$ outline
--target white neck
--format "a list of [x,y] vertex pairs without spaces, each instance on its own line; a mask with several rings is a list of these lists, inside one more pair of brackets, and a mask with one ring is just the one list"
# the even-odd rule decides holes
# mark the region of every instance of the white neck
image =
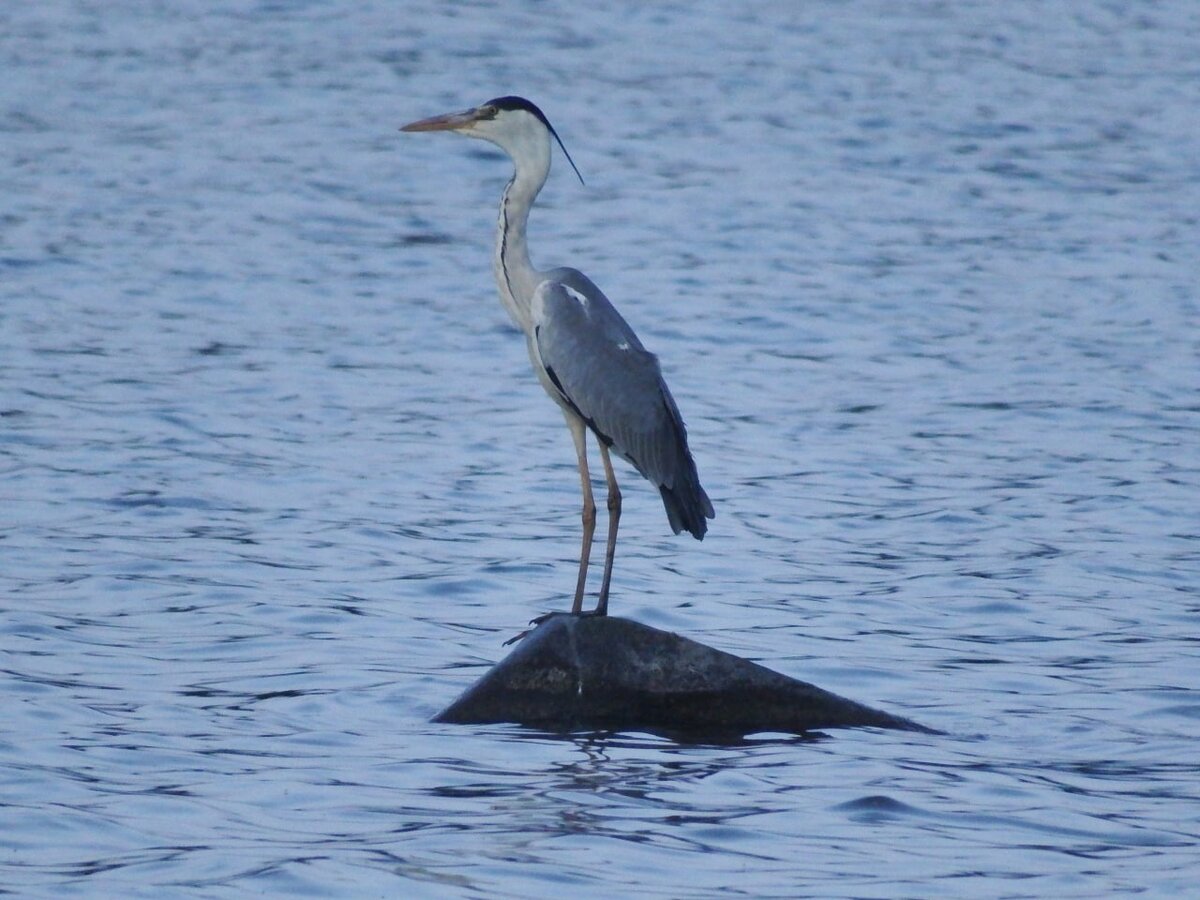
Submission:
[[522,147],[522,153],[514,153],[512,149],[505,147],[517,161],[514,174],[506,187],[501,201],[497,226],[497,236],[493,266],[501,300],[516,325],[531,334],[530,302],[541,275],[532,265],[528,250],[526,231],[530,209],[548,176],[550,165],[550,150],[548,136],[538,135],[542,139],[530,142],[533,146]]

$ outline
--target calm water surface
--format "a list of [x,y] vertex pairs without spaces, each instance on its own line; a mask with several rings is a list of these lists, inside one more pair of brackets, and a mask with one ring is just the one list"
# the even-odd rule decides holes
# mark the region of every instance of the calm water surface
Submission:
[[[1198,10],[1185,0],[1148,4],[677,3],[585,8],[576,4],[328,3],[8,4],[0,14],[0,730],[0,889],[33,896],[715,896],[1182,896],[1200,880],[1200,522]],[[508,164],[489,148],[446,136],[399,135],[399,124],[508,93],[530,95],[548,111],[589,182],[582,188],[560,162],[532,223],[535,262],[579,265],[605,289],[664,362],[718,515],[704,543],[671,537],[655,492],[629,476],[613,608],[946,731],[944,736],[837,730],[813,741],[763,734],[740,746],[682,746],[645,734],[559,736],[430,725],[428,719],[504,654],[500,644],[533,615],[565,604],[573,587],[579,507],[570,441],[494,295],[489,260],[493,214]]]

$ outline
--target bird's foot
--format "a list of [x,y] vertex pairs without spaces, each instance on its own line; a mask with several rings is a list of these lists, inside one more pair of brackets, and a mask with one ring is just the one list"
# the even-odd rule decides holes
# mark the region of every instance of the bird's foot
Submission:
[[579,618],[602,616],[607,616],[606,610],[595,609],[581,612],[552,611],[538,616],[530,620],[529,624],[534,627],[525,630],[505,641],[502,646],[508,646],[519,641],[535,630],[547,621],[558,616],[571,616]]
[[515,643],[523,639],[529,634],[531,629],[525,630],[504,641],[502,645],[506,647]]
[[524,630],[505,641],[502,646],[508,646],[521,640],[546,621],[557,615],[570,615],[570,613],[558,611],[554,611],[538,616],[530,620],[529,625],[534,627]]

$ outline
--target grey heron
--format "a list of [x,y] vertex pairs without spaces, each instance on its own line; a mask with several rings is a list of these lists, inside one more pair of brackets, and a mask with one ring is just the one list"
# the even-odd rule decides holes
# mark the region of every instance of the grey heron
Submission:
[[552,136],[579,174],[552,125],[540,109],[525,98],[506,95],[465,111],[418,120],[401,128],[407,132],[450,131],[496,144],[511,157],[515,170],[501,197],[493,266],[501,301],[515,324],[524,332],[531,364],[543,388],[562,410],[574,442],[583,497],[581,551],[572,614],[581,615],[596,516],[587,456],[587,431],[595,436],[607,482],[608,533],[602,583],[593,615],[606,616],[622,497],[610,457],[611,449],[659,489],[673,533],[685,531],[702,540],[714,509],[699,480],[680,412],[661,374],[657,358],[647,351],[626,321],[595,284],[575,268],[535,269],[530,260],[526,231],[529,212],[550,171]]

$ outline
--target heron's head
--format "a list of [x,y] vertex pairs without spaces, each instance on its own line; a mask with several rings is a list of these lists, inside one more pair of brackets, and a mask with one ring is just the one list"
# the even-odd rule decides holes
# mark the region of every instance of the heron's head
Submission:
[[413,122],[400,128],[406,132],[451,131],[470,137],[488,141],[499,146],[519,163],[529,158],[545,158],[547,165],[551,136],[558,143],[582,183],[583,179],[557,133],[543,112],[529,100],[514,95],[490,100],[480,106],[460,112],[445,114]]

